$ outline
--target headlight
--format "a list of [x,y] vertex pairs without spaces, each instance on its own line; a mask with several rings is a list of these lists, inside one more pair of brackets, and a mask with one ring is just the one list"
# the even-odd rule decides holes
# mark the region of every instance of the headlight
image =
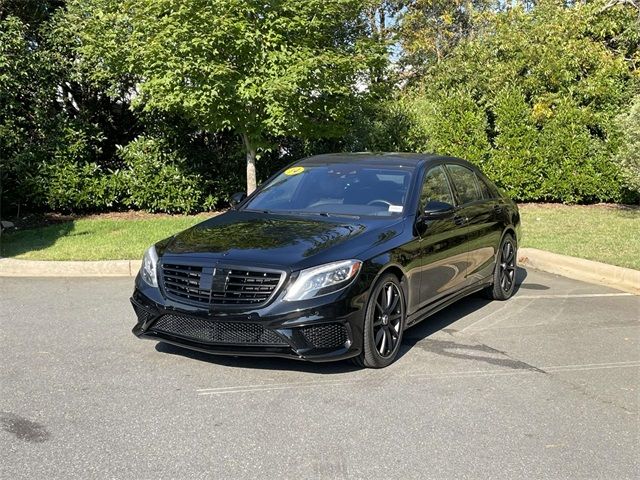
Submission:
[[146,251],[143,257],[141,269],[140,273],[143,280],[148,284],[153,287],[158,287],[157,274],[157,267],[158,257],[154,246],[150,246]]
[[331,263],[307,269],[301,271],[298,277],[293,284],[288,290],[284,298],[285,301],[291,301],[302,300],[325,295],[342,289],[348,286],[353,280],[357,274],[361,266],[362,262],[358,260],[345,260]]

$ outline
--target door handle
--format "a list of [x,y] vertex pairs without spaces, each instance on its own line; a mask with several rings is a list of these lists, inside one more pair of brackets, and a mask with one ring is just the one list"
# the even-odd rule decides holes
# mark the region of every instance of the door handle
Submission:
[[495,213],[502,213],[503,209],[504,208],[500,205],[494,205],[493,210],[494,208]]
[[454,223],[459,226],[464,225],[468,220],[468,218],[463,217],[459,215],[457,215],[453,217]]

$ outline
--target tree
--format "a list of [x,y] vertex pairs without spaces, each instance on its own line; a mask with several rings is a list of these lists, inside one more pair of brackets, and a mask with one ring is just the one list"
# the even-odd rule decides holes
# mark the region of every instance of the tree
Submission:
[[[0,0],[0,197],[4,213],[12,212],[19,216],[22,208],[59,208],[67,197],[79,209],[102,203],[102,208],[113,207],[113,199],[99,199],[94,189],[89,193],[68,187],[79,184],[78,178],[87,178],[87,183],[96,184],[104,183],[103,174],[117,162],[116,145],[126,144],[134,135],[126,135],[134,123],[130,112],[126,107],[110,100],[103,90],[88,84],[82,76],[71,44],[74,38],[61,20],[65,1],[60,0]],[[83,202],[76,201],[80,196],[88,200]]]
[[474,15],[489,8],[493,2],[489,0],[406,0],[399,21],[397,28],[402,49],[401,63],[408,71],[410,77],[422,77],[431,65],[438,64],[448,57],[459,43],[470,35],[474,28]]
[[359,0],[196,0],[186,2],[168,0],[73,0],[68,9],[80,26],[79,51],[92,69],[95,80],[121,77],[123,71],[129,72],[137,79],[132,104],[144,111],[178,112],[190,118],[205,131],[214,132],[230,130],[241,136],[246,154],[247,192],[256,188],[256,160],[259,150],[269,148],[269,138],[282,135],[331,137],[340,134],[351,103],[365,92],[371,65],[379,61],[380,51],[365,34],[367,27]]
[[58,75],[52,55],[38,47],[39,38],[30,31],[29,26],[19,18],[11,14],[4,16],[8,5],[2,5],[0,20],[0,206],[4,210],[14,206],[19,213],[21,203],[35,195],[32,181],[39,162],[46,154],[50,146],[55,143],[53,131],[58,123],[55,101],[55,88]]
[[17,17],[26,27],[31,29],[32,33],[36,33],[37,29],[50,18],[57,9],[64,5],[64,0],[0,0],[0,18],[11,16]]
[[615,117],[629,108],[630,102],[639,85],[634,69],[636,54],[632,39],[637,37],[636,11],[626,4],[604,9],[603,2],[568,7],[556,0],[543,0],[533,8],[514,7],[508,10],[485,14],[484,25],[473,36],[462,40],[441,63],[430,65],[417,93],[407,95],[415,126],[407,135],[416,148],[464,156],[482,165],[485,171],[514,198],[527,201],[561,201],[566,202],[619,201],[622,197],[620,167],[614,159],[621,142]]

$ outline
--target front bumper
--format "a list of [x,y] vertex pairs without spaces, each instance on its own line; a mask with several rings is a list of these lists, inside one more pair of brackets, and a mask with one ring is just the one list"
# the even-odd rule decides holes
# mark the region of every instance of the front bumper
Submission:
[[288,312],[281,307],[245,312],[214,312],[176,303],[163,297],[159,290],[148,287],[138,279],[131,301],[138,320],[132,331],[139,338],[156,340],[207,353],[240,356],[274,356],[321,362],[345,359],[358,355],[362,348],[364,313],[362,298],[335,298],[331,296],[297,308],[287,306]]

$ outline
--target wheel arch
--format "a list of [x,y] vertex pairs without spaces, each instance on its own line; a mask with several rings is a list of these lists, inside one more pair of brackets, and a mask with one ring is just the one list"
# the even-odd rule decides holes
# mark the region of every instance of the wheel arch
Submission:
[[507,234],[509,234],[514,238],[516,242],[516,247],[518,244],[518,237],[517,232],[515,227],[511,225],[508,225],[504,230],[500,239],[500,245]]
[[510,234],[514,238],[516,245],[516,253],[518,248],[518,235],[517,233],[518,229],[513,225],[507,225],[504,229],[502,233],[499,241],[496,247],[494,258],[494,269],[498,262],[498,257],[500,254],[500,249],[503,241],[506,235]]
[[[503,231],[496,249],[496,252],[494,258],[494,269],[498,261],[498,257],[500,254],[500,249],[503,241],[506,235],[510,235],[514,238],[516,246],[516,258],[517,256],[517,252],[519,243],[518,234],[518,228],[512,225],[507,225]],[[516,260],[517,262],[517,257]]]
[[405,272],[400,265],[394,263],[390,263],[382,267],[376,275],[371,284],[371,288],[386,274],[393,274],[398,280],[401,286],[404,297],[405,302],[408,306],[410,291],[408,284],[408,278]]

